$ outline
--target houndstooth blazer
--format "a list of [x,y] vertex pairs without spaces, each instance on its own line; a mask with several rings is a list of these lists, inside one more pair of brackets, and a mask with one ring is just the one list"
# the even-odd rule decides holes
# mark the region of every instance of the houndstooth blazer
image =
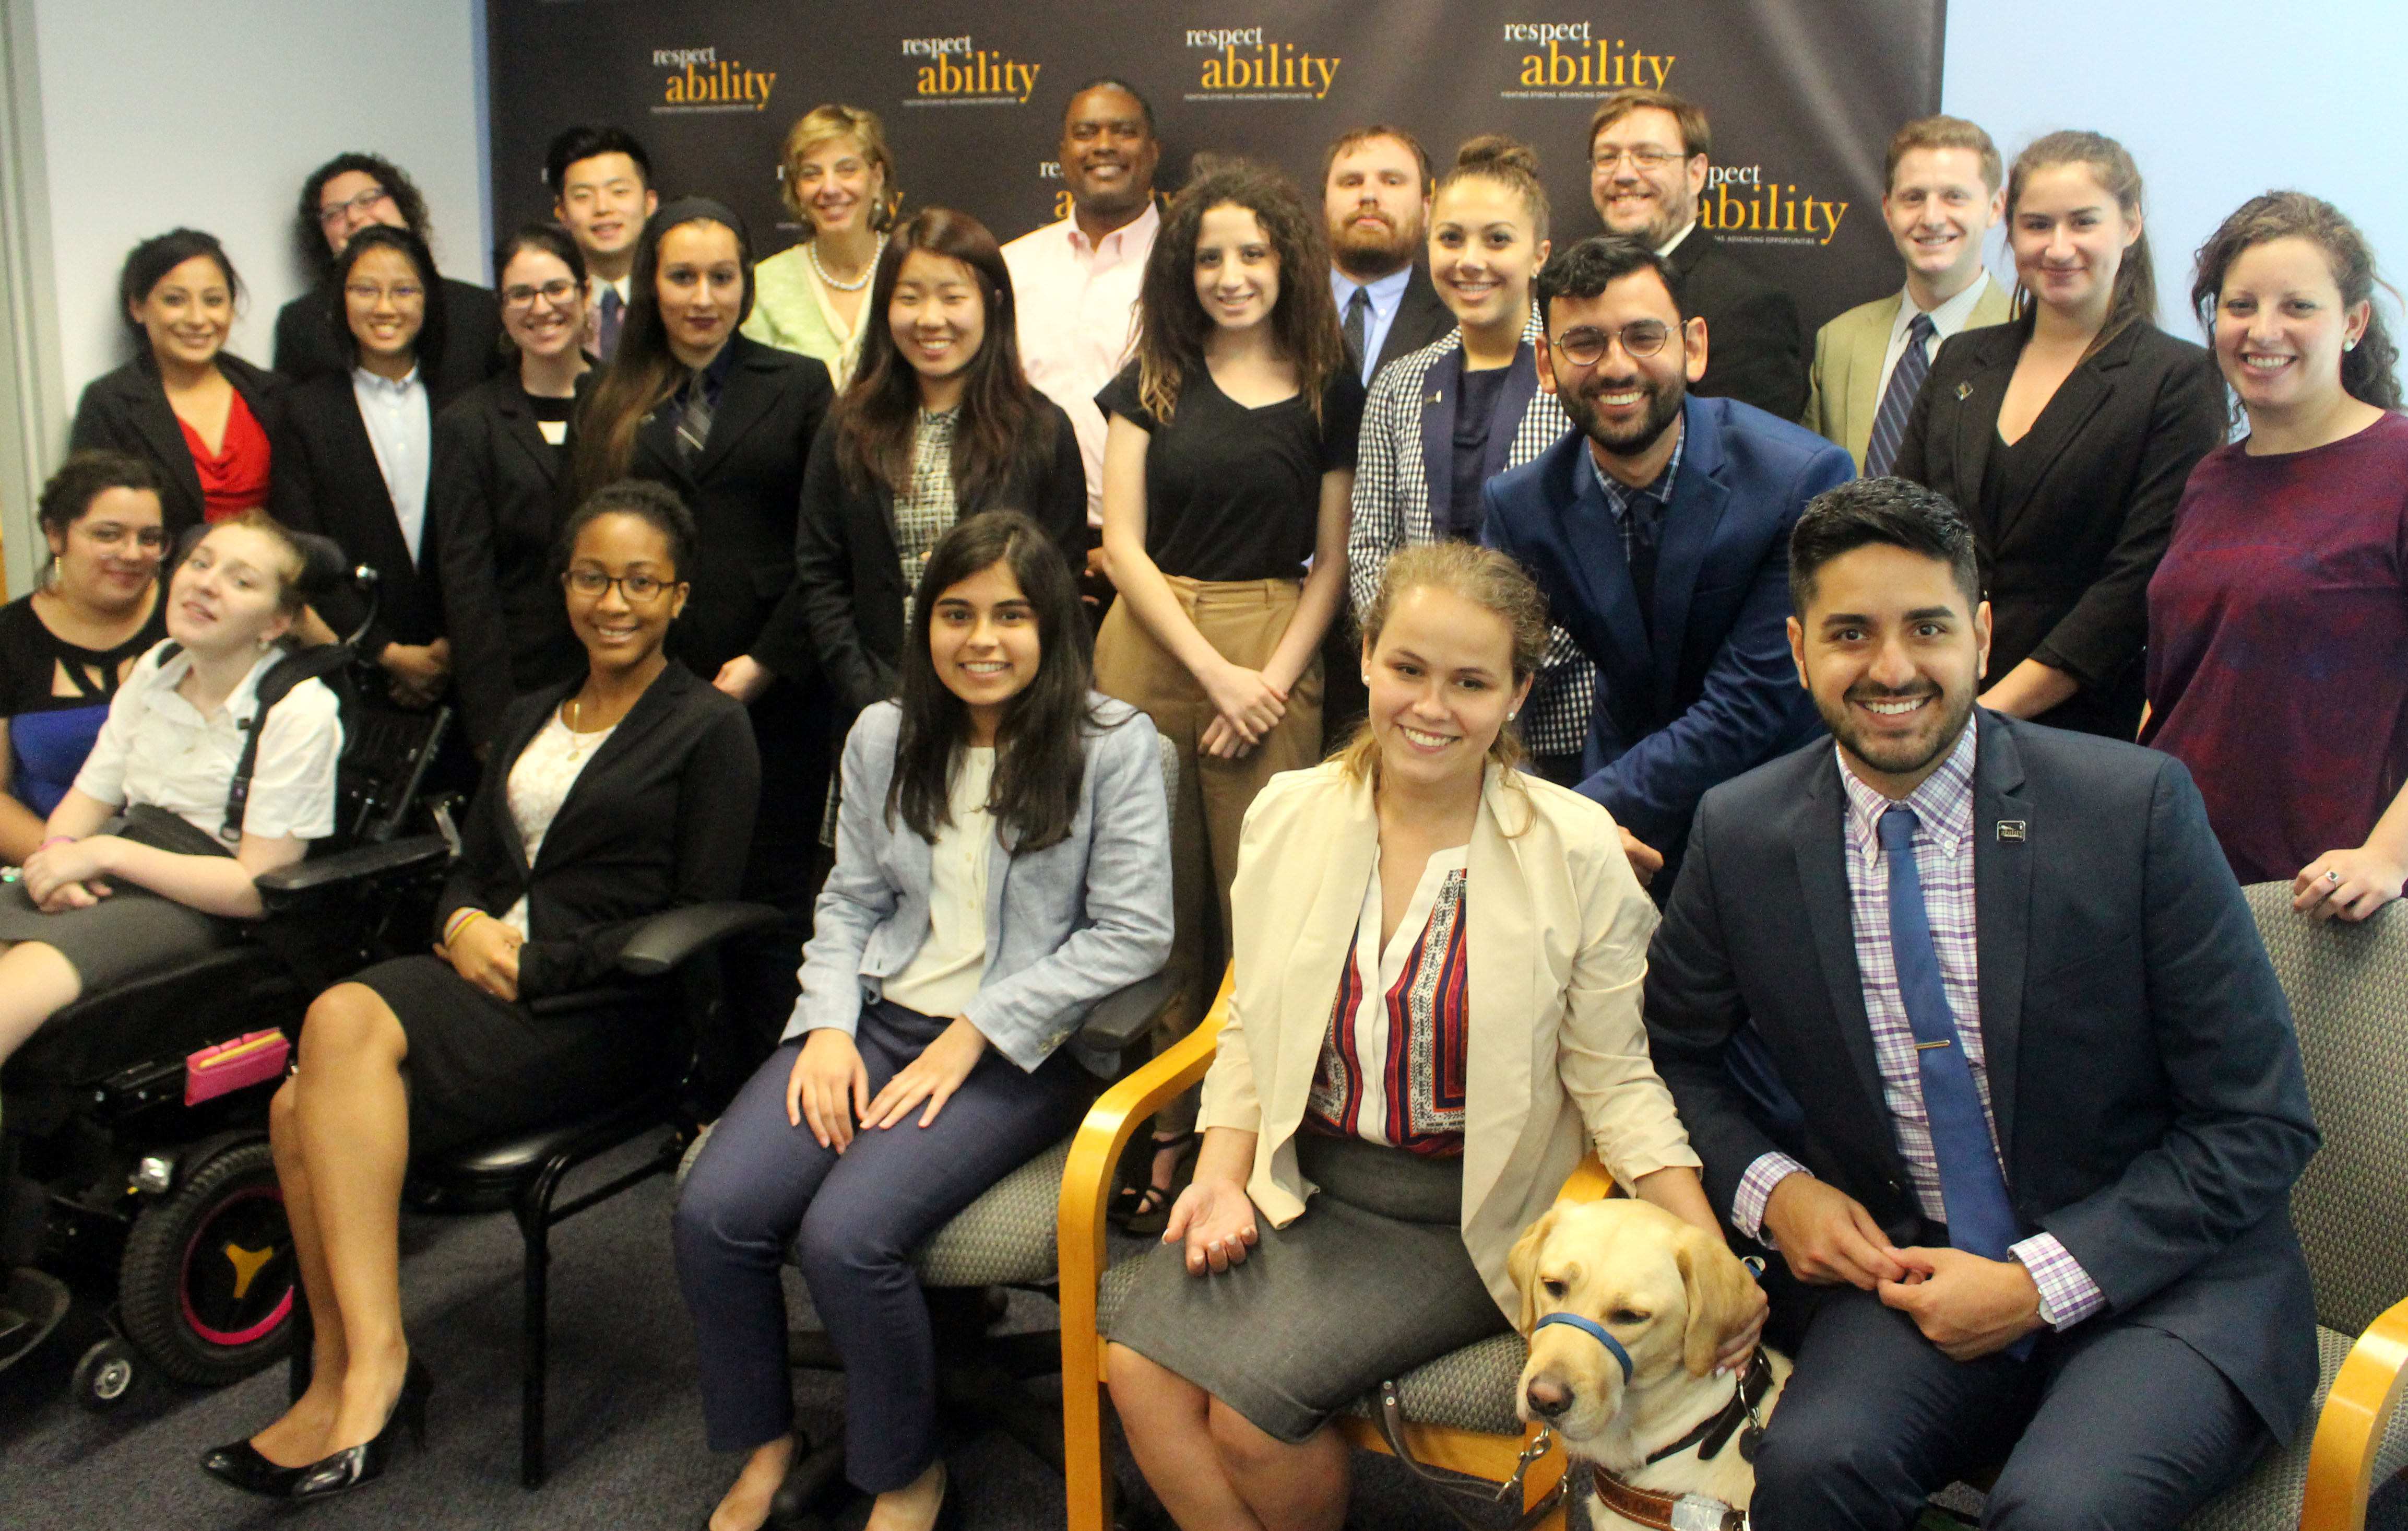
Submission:
[[[1436,541],[1423,438],[1425,410],[1436,400],[1426,384],[1433,368],[1462,348],[1459,328],[1428,346],[1397,359],[1377,374],[1365,408],[1358,443],[1348,546],[1351,605],[1357,621],[1374,599],[1390,556],[1399,549]],[[1595,669],[1560,627],[1551,627],[1547,659],[1519,724],[1526,749],[1540,757],[1579,756],[1585,742],[1595,686]],[[1520,467],[1535,458],[1571,427],[1558,399],[1542,389],[1535,391],[1513,435],[1505,467]],[[1546,340],[1535,310],[1523,341],[1536,348]],[[1532,366],[1527,357],[1516,357],[1516,367]]]

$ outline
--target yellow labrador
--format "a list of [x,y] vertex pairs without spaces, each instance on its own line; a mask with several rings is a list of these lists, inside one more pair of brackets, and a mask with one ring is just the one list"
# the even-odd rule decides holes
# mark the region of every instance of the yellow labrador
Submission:
[[[1593,1463],[1617,1481],[1570,1480],[1571,1488],[1601,1495],[1590,1500],[1591,1525],[1601,1528],[1737,1524],[1717,1510],[1744,1511],[1752,1499],[1754,1437],[1777,1404],[1791,1370],[1790,1361],[1761,1347],[1744,1379],[1713,1373],[1718,1348],[1752,1315],[1752,1278],[1725,1245],[1645,1201],[1611,1199],[1585,1203],[1560,1202],[1525,1232],[1510,1254],[1509,1268],[1521,1297],[1519,1326],[1531,1346],[1516,1400],[1523,1420],[1547,1423],[1572,1460]],[[1670,1502],[1698,1495],[1675,1516]]]

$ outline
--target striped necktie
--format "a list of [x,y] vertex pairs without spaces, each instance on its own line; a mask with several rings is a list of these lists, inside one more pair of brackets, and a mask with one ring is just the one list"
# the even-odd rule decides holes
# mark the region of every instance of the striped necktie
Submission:
[[1875,417],[1864,470],[1867,477],[1885,476],[1895,463],[1911,411],[1929,369],[1928,343],[1936,329],[1928,313],[1918,313],[1909,325],[1907,346],[1898,361]]
[[687,389],[687,398],[678,422],[677,438],[681,459],[689,469],[701,453],[708,439],[712,418],[712,409],[703,375],[698,370],[690,379]]

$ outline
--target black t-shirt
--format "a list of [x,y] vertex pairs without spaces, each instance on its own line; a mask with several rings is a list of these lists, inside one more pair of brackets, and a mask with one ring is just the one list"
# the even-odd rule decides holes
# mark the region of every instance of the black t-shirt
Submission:
[[1212,582],[1297,578],[1314,550],[1322,474],[1354,468],[1364,391],[1354,371],[1341,366],[1324,387],[1318,424],[1303,394],[1257,409],[1243,408],[1223,393],[1200,366],[1184,382],[1170,423],[1158,423],[1140,400],[1137,368],[1133,363],[1096,396],[1098,409],[1130,420],[1152,434],[1146,462],[1147,551],[1164,574]]
[[1451,497],[1444,535],[1463,541],[1478,541],[1483,513],[1484,470],[1497,402],[1510,370],[1509,367],[1464,371],[1457,397],[1451,462]]

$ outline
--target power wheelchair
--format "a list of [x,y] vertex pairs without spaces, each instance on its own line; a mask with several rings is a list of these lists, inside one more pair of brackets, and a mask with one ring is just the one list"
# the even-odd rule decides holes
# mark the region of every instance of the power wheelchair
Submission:
[[[225,1385],[282,1355],[292,1333],[298,1280],[267,1139],[265,1109],[309,1002],[326,985],[384,957],[423,947],[448,847],[448,803],[417,800],[452,721],[448,709],[404,716],[355,705],[356,631],[344,641],[294,652],[262,679],[261,698],[270,705],[301,681],[318,677],[337,690],[345,721],[336,832],[301,862],[258,880],[268,917],[246,925],[236,943],[83,998],[52,1018],[0,1071],[0,1370],[25,1357],[81,1307],[104,1336],[85,1349],[72,1383],[79,1403],[102,1410],[124,1400],[146,1366],[183,1384]],[[306,536],[303,586],[314,599],[348,579],[364,589],[373,619],[376,576],[325,539]],[[237,831],[251,762],[247,753],[227,808]],[[445,832],[404,835],[423,825]]]

